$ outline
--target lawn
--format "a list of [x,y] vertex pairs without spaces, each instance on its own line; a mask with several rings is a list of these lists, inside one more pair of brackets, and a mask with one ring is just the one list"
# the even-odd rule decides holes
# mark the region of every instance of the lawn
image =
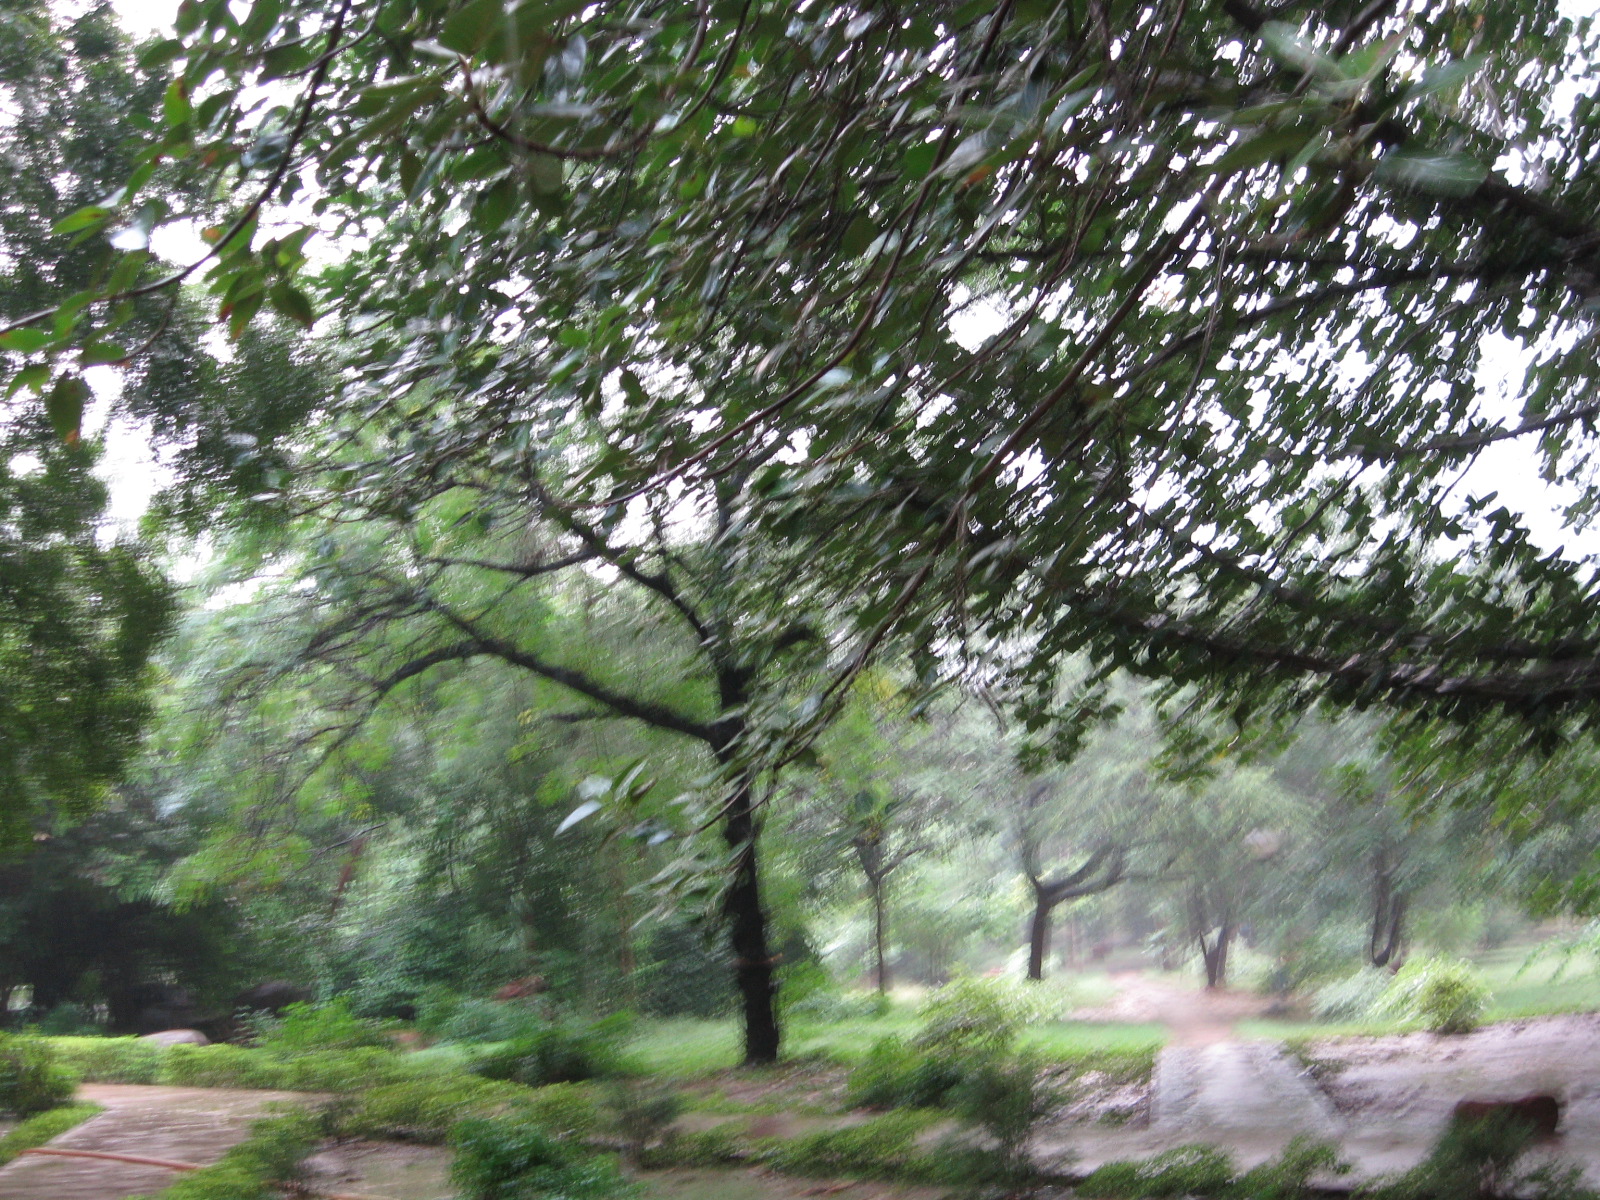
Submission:
[[[713,1020],[681,1019],[645,1022],[629,1047],[629,1057],[642,1071],[672,1077],[689,1077],[736,1066],[740,1058],[740,1031],[735,1018]],[[1023,1047],[1036,1050],[1046,1061],[1073,1062],[1099,1052],[1141,1052],[1157,1048],[1166,1041],[1166,1032],[1161,1025],[1075,1022],[1046,1022],[1027,1027],[1020,1040]],[[885,1016],[818,1023],[793,1022],[786,1028],[784,1053],[787,1058],[819,1057],[847,1065],[860,1060],[877,1041],[888,1036],[911,1036],[919,1020],[908,1010],[897,1010]]]

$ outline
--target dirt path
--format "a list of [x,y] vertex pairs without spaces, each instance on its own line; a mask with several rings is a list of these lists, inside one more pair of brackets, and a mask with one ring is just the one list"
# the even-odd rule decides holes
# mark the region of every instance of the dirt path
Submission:
[[1180,1046],[1206,1046],[1233,1039],[1235,1023],[1243,1019],[1260,1016],[1273,1006],[1274,1000],[1249,992],[1192,988],[1137,970],[1113,972],[1110,977],[1118,991],[1106,1005],[1074,1012],[1075,1018],[1138,1023],[1153,1022],[1165,1025],[1171,1030],[1170,1044]]
[[[50,1147],[129,1154],[208,1165],[246,1137],[250,1123],[264,1114],[273,1102],[306,1103],[303,1093],[100,1084],[81,1086],[78,1097],[105,1105],[106,1111],[54,1140]],[[97,1160],[24,1155],[0,1169],[0,1200],[113,1200],[160,1191],[174,1180],[174,1171],[163,1168]]]

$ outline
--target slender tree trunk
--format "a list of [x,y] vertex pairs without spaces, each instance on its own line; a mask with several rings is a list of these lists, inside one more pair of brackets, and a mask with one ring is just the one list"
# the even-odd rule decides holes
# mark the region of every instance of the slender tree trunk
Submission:
[[886,954],[886,929],[885,880],[881,877],[870,880],[874,914],[874,932],[876,967],[876,985],[879,996],[887,996],[890,984],[889,971]]
[[1406,899],[1393,885],[1393,870],[1386,851],[1380,849],[1374,856],[1374,877],[1372,919],[1369,940],[1369,960],[1374,967],[1397,966],[1403,934]]

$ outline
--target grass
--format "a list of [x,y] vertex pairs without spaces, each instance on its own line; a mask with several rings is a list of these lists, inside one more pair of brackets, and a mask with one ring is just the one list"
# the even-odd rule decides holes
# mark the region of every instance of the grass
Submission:
[[[629,1059],[641,1072],[682,1079],[737,1066],[741,1057],[740,1030],[734,1018],[715,1020],[678,1019],[645,1023],[628,1049]],[[1047,1061],[1074,1063],[1103,1052],[1124,1053],[1152,1052],[1166,1041],[1166,1030],[1158,1024],[1125,1024],[1073,1022],[1048,1022],[1026,1029],[1020,1044],[1037,1051]],[[885,1016],[828,1023],[794,1023],[785,1032],[785,1058],[821,1057],[846,1066],[858,1062],[877,1041],[889,1035],[908,1036],[918,1028],[918,1020],[909,1012],[893,1012]]]
[[0,1139],[0,1165],[10,1162],[24,1151],[44,1144],[103,1111],[102,1106],[92,1103],[77,1103],[63,1106],[37,1114],[19,1123]]

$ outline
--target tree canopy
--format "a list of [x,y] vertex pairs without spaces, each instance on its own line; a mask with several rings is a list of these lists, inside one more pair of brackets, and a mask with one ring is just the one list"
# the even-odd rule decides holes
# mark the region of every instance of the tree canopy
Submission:
[[[1053,704],[1053,665],[1065,651],[1172,680],[1221,679],[1237,696],[1423,702],[1447,714],[1585,708],[1600,686],[1590,565],[1531,540],[1516,508],[1459,474],[1487,446],[1523,440],[1548,478],[1570,485],[1576,525],[1590,510],[1595,111],[1570,85],[1590,71],[1594,31],[1545,0],[1504,5],[987,2],[900,6],[393,1],[383,4],[185,1],[176,32],[144,57],[174,65],[161,121],[126,189],[57,223],[75,237],[111,234],[100,281],[8,326],[7,348],[53,361],[110,336],[128,299],[204,280],[236,332],[263,306],[340,332],[348,365],[337,403],[372,432],[311,490],[403,512],[487,476],[563,510],[614,523],[654,496],[691,523],[719,483],[732,481],[738,513],[719,536],[761,540],[804,592],[848,614],[847,666],[904,637],[938,670],[966,651],[1010,667],[1038,710]],[[171,271],[148,257],[147,233],[202,210],[210,252]],[[151,197],[149,180],[173,158],[213,175],[226,211]],[[318,232],[335,264],[308,279],[304,251]],[[1510,345],[1522,357],[1504,381],[1486,378],[1489,357]]]

